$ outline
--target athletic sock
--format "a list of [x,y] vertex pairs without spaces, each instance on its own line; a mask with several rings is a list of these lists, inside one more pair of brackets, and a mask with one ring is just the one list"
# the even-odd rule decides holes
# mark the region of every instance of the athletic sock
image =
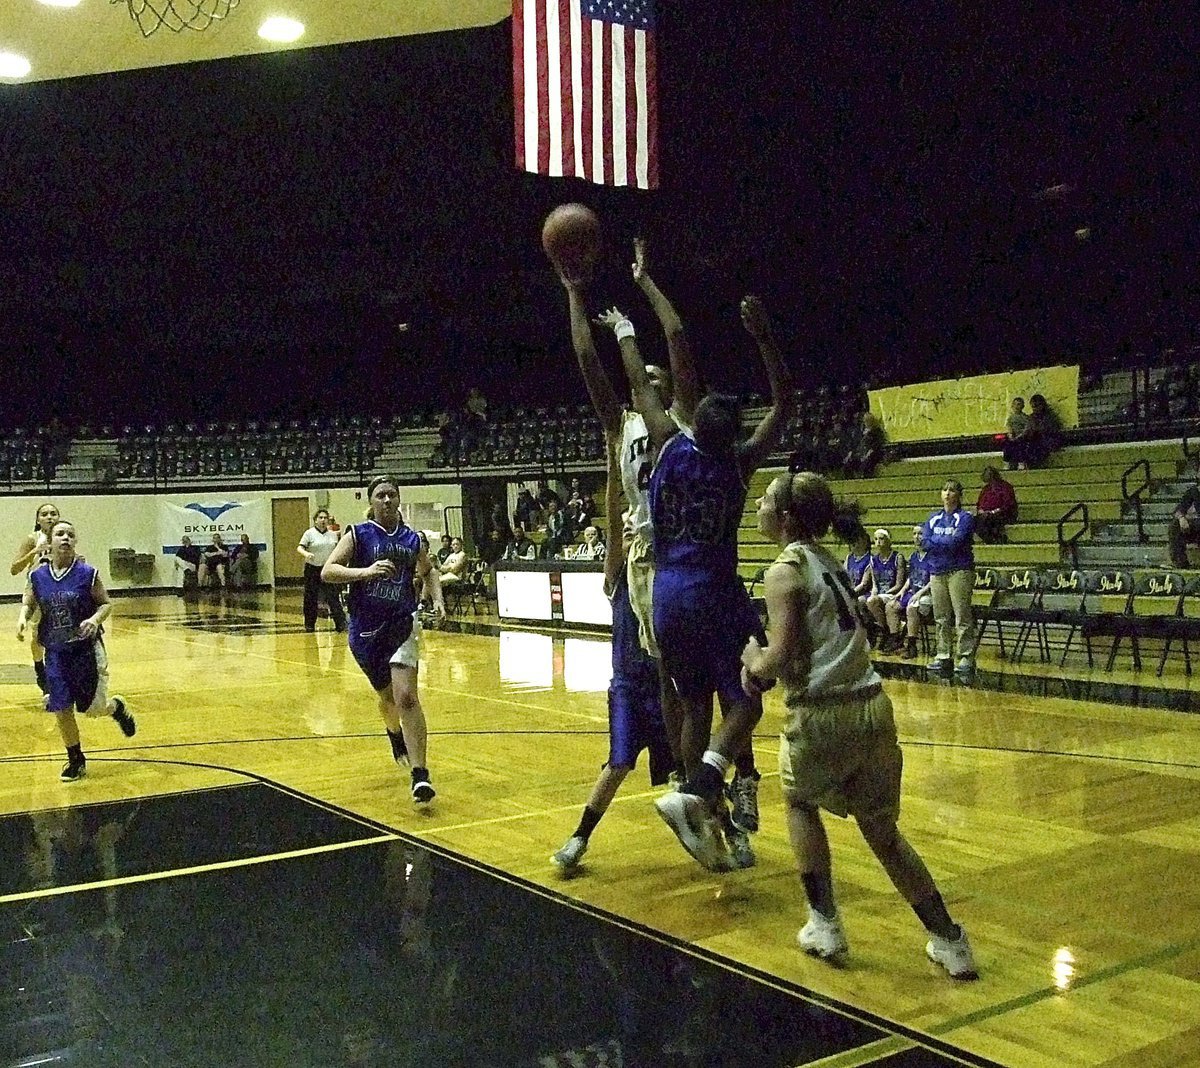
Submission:
[[397,759],[407,754],[406,744],[402,732],[393,732],[387,728],[387,733],[391,746],[393,757]]
[[723,790],[725,781],[723,771],[707,760],[709,754],[705,753],[705,758],[697,768],[696,772],[689,778],[682,788],[682,792],[694,794],[707,799],[711,799],[720,795]]
[[912,905],[914,911],[926,929],[939,937],[955,942],[961,935],[961,928],[953,922],[939,892],[935,890],[932,895]]
[[428,769],[423,767],[413,767],[411,771],[411,778],[414,785],[420,782],[430,782],[430,777]]
[[834,918],[837,912],[833,889],[831,873],[806,872],[801,874],[801,878],[809,904],[816,911],[828,919]]
[[757,780],[760,777],[757,771],[754,755],[752,750],[748,750],[738,755],[735,760],[736,773],[738,777],[752,776]]
[[80,743],[75,745],[66,747],[68,762],[72,764],[78,764],[84,762],[84,757]]
[[37,684],[40,690],[44,694],[49,693],[46,671],[44,661],[34,661],[33,664]]
[[578,827],[574,833],[574,837],[581,837],[585,842],[589,840],[591,834],[602,818],[603,813],[589,806],[585,806]]

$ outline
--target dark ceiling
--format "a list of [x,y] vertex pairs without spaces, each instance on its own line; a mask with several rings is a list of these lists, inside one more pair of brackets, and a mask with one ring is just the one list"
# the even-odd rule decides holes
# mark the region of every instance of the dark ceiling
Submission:
[[610,243],[593,302],[618,301],[645,317],[627,280],[628,242],[637,231],[649,235],[662,285],[679,303],[713,383],[746,388],[758,381],[735,315],[737,296],[752,287],[769,299],[799,378],[900,380],[1111,355],[1191,339],[1197,304],[1197,31],[1127,5],[988,5],[949,17],[921,4],[874,14],[768,0],[738,5],[701,0],[661,7],[659,39],[663,189],[650,194],[537,178],[513,169],[509,25],[0,89],[0,352],[9,366],[8,421],[44,413],[47,377],[67,376],[54,404],[66,416],[307,413],[328,406],[381,410],[442,403],[478,380],[496,398],[578,391],[565,326],[565,302],[537,244],[541,217],[557,201],[581,198],[602,213]]

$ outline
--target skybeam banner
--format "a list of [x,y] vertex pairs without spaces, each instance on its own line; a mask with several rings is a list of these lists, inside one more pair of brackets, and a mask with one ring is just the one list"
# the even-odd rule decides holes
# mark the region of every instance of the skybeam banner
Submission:
[[1065,429],[1078,425],[1079,366],[1053,367],[922,383],[869,391],[870,411],[880,419],[888,441],[893,443],[998,434],[1004,432],[1013,397],[1023,397],[1027,415],[1030,409],[1029,397],[1041,393]]
[[159,501],[159,539],[164,557],[174,555],[181,546],[183,537],[188,536],[193,544],[201,548],[211,543],[214,534],[219,534],[227,547],[235,546],[243,533],[248,535],[251,543],[262,552],[266,552],[270,539],[270,520],[267,500],[259,498],[240,501],[231,495],[211,498],[197,497],[184,504]]

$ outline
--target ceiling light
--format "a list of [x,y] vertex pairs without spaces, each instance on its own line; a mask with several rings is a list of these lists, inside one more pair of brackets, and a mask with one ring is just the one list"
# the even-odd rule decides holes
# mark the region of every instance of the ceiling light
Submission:
[[9,79],[20,79],[28,76],[31,71],[31,65],[25,57],[12,53],[0,52],[0,78]]
[[77,7],[81,0],[39,0],[43,5],[48,6],[64,8]]
[[300,22],[290,18],[277,16],[266,19],[259,28],[258,35],[265,40],[280,43],[292,43],[301,37],[304,32],[304,25]]

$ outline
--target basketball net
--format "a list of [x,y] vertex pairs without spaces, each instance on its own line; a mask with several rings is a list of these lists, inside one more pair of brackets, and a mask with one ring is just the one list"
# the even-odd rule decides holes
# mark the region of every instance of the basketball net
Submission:
[[226,18],[238,4],[240,0],[110,0],[110,3],[125,5],[144,37],[148,37],[163,26],[177,33],[187,29],[201,31],[210,27],[213,22]]

